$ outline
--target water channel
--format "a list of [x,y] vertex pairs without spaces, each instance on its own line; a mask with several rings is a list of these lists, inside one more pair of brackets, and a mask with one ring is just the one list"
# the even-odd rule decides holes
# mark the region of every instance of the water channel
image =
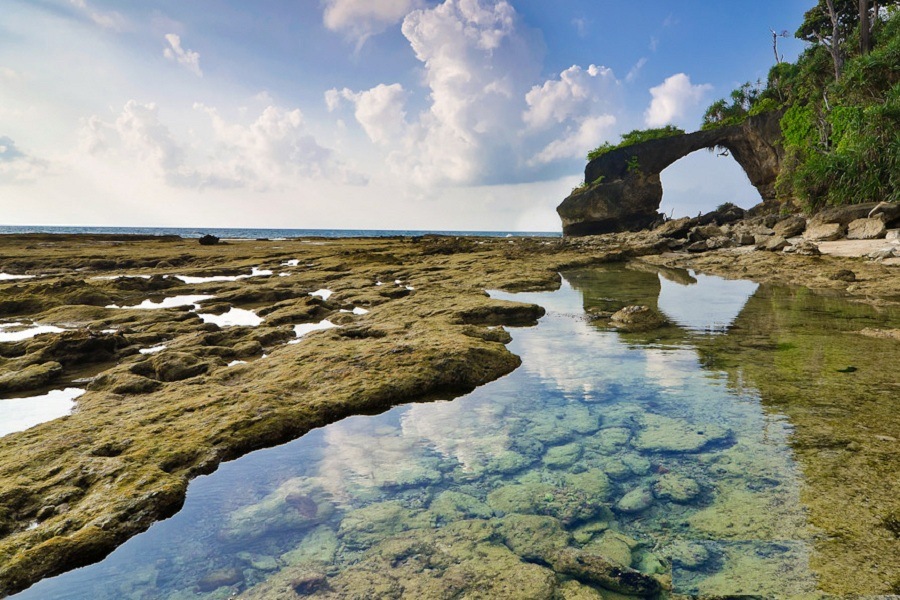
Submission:
[[[287,444],[248,455],[192,482],[183,511],[122,545],[103,562],[40,582],[14,599],[43,599],[408,598],[624,598],[583,577],[555,572],[556,556],[564,550],[596,554],[667,583],[677,595],[819,596],[824,593],[883,593],[900,573],[890,517],[899,507],[896,477],[898,343],[859,331],[900,326],[899,312],[795,290],[646,266],[568,272],[557,292],[491,295],[543,305],[548,311],[537,327],[513,329],[510,349],[524,359],[518,371],[454,400],[399,406],[380,415],[350,417]],[[603,315],[629,304],[645,304],[661,311],[672,324],[643,334],[610,330]],[[867,505],[858,499],[858,487],[866,487]],[[843,527],[847,536],[836,541],[832,531]]]

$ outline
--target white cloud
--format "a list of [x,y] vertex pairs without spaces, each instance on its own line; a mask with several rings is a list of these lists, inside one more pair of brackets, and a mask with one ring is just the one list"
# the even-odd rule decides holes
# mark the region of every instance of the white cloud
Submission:
[[609,138],[616,123],[616,118],[611,115],[599,115],[584,119],[577,128],[572,128],[561,137],[551,142],[530,160],[529,164],[534,165],[545,164],[565,158],[577,158],[584,157],[591,148],[595,147],[601,142]]
[[388,144],[402,138],[406,133],[409,126],[406,120],[405,104],[407,93],[400,84],[379,85],[369,90],[356,93],[346,87],[342,90],[332,89],[325,92],[325,98],[329,111],[335,111],[342,100],[350,101],[355,107],[355,117],[371,141],[377,144]]
[[399,84],[377,86],[365,91],[331,90],[326,94],[326,102],[332,111],[345,99],[353,104],[357,120],[371,140],[387,147],[389,151],[386,160],[393,171],[420,187],[441,184],[467,184],[483,182],[499,172],[510,173],[510,167],[521,160],[522,149],[517,147],[525,95],[538,72],[542,45],[536,33],[522,26],[513,8],[506,1],[490,2],[483,0],[448,0],[432,8],[413,11],[403,20],[402,31],[423,66],[423,84],[429,89],[427,109],[410,116],[406,107],[407,93]]
[[680,73],[667,78],[661,85],[649,89],[653,99],[645,114],[645,124],[650,127],[658,127],[673,123],[685,118],[690,110],[698,107],[703,100],[707,92],[711,90],[712,86],[707,84],[693,85],[688,75]]
[[29,155],[20,150],[9,136],[0,136],[0,184],[20,184],[33,182],[48,169],[47,162]]
[[344,32],[360,46],[368,37],[381,32],[391,25],[398,23],[413,10],[422,6],[422,0],[324,0],[323,22],[329,30]]
[[70,4],[79,10],[99,26],[113,31],[120,32],[128,28],[128,20],[122,15],[115,11],[99,11],[91,8],[85,0],[70,0]]
[[597,102],[601,98],[608,98],[618,82],[610,69],[592,64],[585,70],[576,65],[569,68],[562,72],[559,80],[549,80],[540,86],[534,86],[525,97],[528,108],[523,117],[526,124],[537,129],[545,128],[551,125],[561,123],[574,116],[584,114],[591,104]]
[[301,111],[268,106],[250,123],[228,121],[213,107],[195,103],[194,108],[206,115],[211,133],[193,140],[193,144],[179,141],[167,126],[160,122],[158,105],[130,100],[112,124],[94,116],[82,122],[80,149],[87,154],[120,161],[134,168],[134,158],[147,168],[153,176],[175,187],[245,188],[260,191],[290,187],[305,179],[328,179],[347,184],[361,184],[362,179],[338,160],[331,149],[323,147],[306,131]]
[[164,57],[180,64],[199,77],[204,76],[199,64],[200,56],[198,52],[191,50],[182,48],[180,36],[173,33],[165,34],[165,39],[169,45],[163,52]]
[[631,68],[626,76],[625,81],[629,83],[633,82],[637,77],[642,69],[647,64],[648,60],[646,57],[643,57],[638,60],[636,64]]

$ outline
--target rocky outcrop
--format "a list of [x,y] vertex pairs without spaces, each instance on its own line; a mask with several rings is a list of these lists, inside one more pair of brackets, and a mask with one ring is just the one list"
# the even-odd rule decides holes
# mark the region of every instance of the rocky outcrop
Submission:
[[765,203],[775,200],[775,181],[781,167],[783,151],[780,145],[780,113],[765,113],[748,119],[740,125],[658,139],[613,150],[590,162],[585,169],[585,186],[576,189],[556,208],[563,222],[563,233],[568,236],[589,235],[641,229],[649,226],[662,218],[658,211],[663,192],[659,174],[676,161],[700,149],[721,147],[727,149],[744,170]]

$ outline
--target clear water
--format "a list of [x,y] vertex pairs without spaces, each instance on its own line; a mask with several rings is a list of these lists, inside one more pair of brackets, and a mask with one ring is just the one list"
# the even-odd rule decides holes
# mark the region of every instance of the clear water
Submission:
[[[561,290],[551,293],[491,295],[541,304],[548,312],[537,327],[513,330],[511,350],[523,358],[522,368],[457,400],[399,406],[380,415],[350,417],[284,445],[245,456],[192,483],[182,512],[122,545],[103,562],[43,581],[15,599],[296,598],[296,589],[325,597],[445,597],[461,589],[460,597],[537,597],[531,575],[548,570],[541,548],[550,538],[578,549],[595,549],[623,564],[669,581],[678,594],[792,596],[814,593],[820,585],[809,564],[816,540],[800,497],[803,481],[790,446],[792,427],[786,416],[763,405],[758,392],[709,360],[707,344],[729,339],[758,286],[679,272],[608,270],[569,272]],[[637,302],[660,308],[677,325],[649,333],[619,335],[589,314]],[[552,536],[537,534],[514,543],[509,533],[516,514],[543,514]]]

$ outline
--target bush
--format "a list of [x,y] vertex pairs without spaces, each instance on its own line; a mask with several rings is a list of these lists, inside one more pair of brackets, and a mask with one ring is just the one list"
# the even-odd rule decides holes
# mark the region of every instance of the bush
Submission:
[[602,144],[587,154],[587,160],[591,161],[613,150],[653,140],[685,134],[684,130],[671,125],[660,128],[656,128],[641,130],[633,130],[621,136],[621,141],[616,145],[606,142]]

